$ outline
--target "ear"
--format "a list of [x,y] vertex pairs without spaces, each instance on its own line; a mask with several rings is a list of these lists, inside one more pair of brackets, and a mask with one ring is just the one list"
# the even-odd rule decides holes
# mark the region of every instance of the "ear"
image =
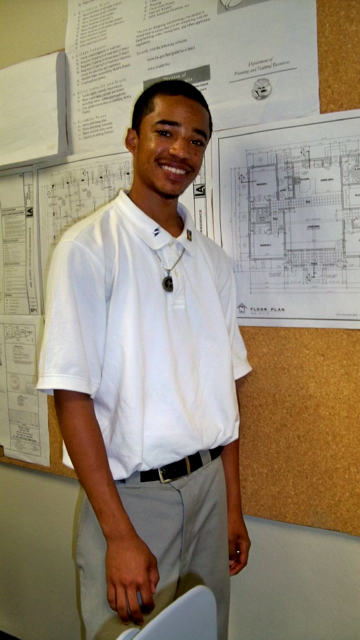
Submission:
[[138,137],[136,132],[135,129],[129,128],[126,135],[125,142],[126,147],[133,155],[135,152],[137,147]]

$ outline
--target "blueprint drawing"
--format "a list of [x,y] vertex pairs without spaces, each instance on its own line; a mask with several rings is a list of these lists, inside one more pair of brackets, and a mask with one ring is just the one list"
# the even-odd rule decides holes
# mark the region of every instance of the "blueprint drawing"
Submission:
[[346,117],[342,114],[333,114],[271,127],[244,132],[240,130],[219,133],[217,137],[217,151],[219,182],[215,198],[216,238],[231,257],[236,276],[239,302],[238,311],[239,321],[245,324],[304,326],[360,327],[360,264],[360,112],[353,112]]
[[40,168],[38,172],[38,183],[39,199],[42,266],[46,270],[54,247],[65,230],[85,216],[93,212],[101,206],[113,199],[121,187],[130,188],[132,173],[130,153],[121,153],[69,161],[61,164]]

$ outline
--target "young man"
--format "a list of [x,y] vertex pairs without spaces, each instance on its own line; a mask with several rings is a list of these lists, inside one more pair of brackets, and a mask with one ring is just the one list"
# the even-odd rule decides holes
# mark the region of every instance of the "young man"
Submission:
[[226,640],[229,599],[229,575],[235,575],[246,565],[250,543],[242,515],[239,483],[238,416],[235,381],[251,370],[236,322],[235,284],[228,259],[218,246],[198,232],[178,199],[199,172],[212,127],[210,112],[201,92],[182,81],[165,81],[149,87],[139,98],[134,109],[132,126],[127,132],[126,145],[133,156],[134,175],[131,190],[67,230],[55,251],[48,283],[45,337],[41,355],[39,389],[54,391],[57,414],[66,447],[65,462],[73,466],[86,493],[79,521],[77,562],[80,569],[82,609],[88,639],[115,640],[127,623],[143,624],[192,585],[207,584],[216,594],[220,640]]

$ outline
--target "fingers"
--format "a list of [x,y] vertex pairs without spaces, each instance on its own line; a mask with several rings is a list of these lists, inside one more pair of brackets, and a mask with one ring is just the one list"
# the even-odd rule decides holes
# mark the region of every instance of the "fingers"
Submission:
[[137,591],[135,587],[126,589],[122,588],[116,589],[114,585],[110,585],[108,588],[108,601],[111,608],[116,611],[124,624],[128,624],[132,622],[138,625],[142,625],[144,621],[144,617],[143,616],[149,613],[154,609],[155,605],[151,592],[149,588],[143,588],[141,592]]
[[109,605],[110,606],[112,610],[117,611],[117,605],[116,590],[114,585],[108,582],[107,587],[107,598]]
[[117,612],[122,621],[127,625],[130,621],[128,611],[127,602],[126,591],[120,588],[116,589],[115,585],[111,583],[108,583],[107,592],[107,597],[110,608],[116,612]]
[[121,620],[125,624],[129,624],[132,620],[130,607],[128,603],[128,598],[127,593],[125,589],[122,588],[117,590],[117,605],[116,610]]
[[236,574],[240,572],[241,568],[239,560],[239,554],[236,553],[235,555],[229,557],[229,570],[230,576],[236,575]]
[[116,585],[112,582],[108,583],[107,595],[109,604],[112,609],[117,612],[123,623],[128,624],[132,622],[138,625],[142,625],[144,621],[144,615],[148,614],[154,609],[155,605],[153,598],[159,578],[159,574],[155,557],[154,562],[149,570],[148,576],[144,583],[140,584],[141,581],[132,581],[132,584],[120,584]]
[[[141,595],[133,589],[131,591],[130,588],[127,592],[128,617],[128,619],[138,625],[142,625],[144,621],[142,610],[143,606],[144,605],[140,606],[140,601],[142,604],[142,598],[137,596]],[[154,607],[154,603],[152,601],[152,607],[150,610]]]
[[247,563],[247,559],[243,559],[240,552],[241,551],[237,552],[235,556],[229,558],[229,570],[230,576],[236,575],[245,567]]
[[236,542],[232,548],[229,553],[229,570],[230,576],[236,575],[247,565],[250,547],[251,544],[249,538],[245,541],[240,541]]
[[137,598],[141,612],[144,614],[148,614],[154,609],[155,605],[152,595],[150,584],[144,586],[141,590],[137,592]]
[[131,622],[140,625],[144,622],[144,615],[152,611],[155,605],[153,598],[159,578],[156,558],[142,540],[136,535],[132,535],[129,539],[108,541],[106,560],[107,595],[110,607],[117,612],[123,623],[127,624]]

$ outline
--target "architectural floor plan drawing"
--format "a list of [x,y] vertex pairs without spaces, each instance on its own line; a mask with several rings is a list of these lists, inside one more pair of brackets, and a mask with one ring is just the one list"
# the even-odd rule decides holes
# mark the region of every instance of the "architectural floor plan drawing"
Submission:
[[231,257],[236,275],[239,300],[239,320],[244,324],[360,327],[360,200],[360,112],[350,112],[351,115],[333,114],[260,129],[220,132],[216,139],[219,184],[214,186],[216,214],[216,238]]

